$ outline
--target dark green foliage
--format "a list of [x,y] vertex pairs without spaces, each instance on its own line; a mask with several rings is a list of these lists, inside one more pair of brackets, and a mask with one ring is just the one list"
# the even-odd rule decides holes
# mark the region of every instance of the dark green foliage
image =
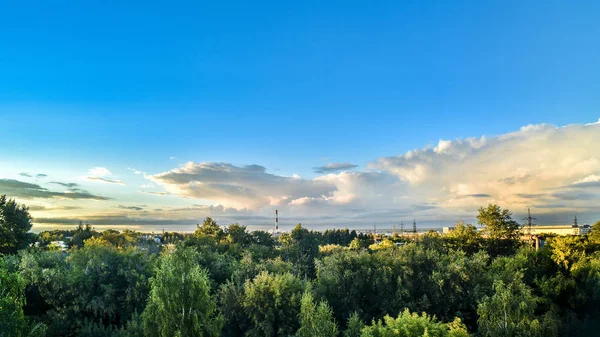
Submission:
[[32,218],[29,213],[27,206],[17,204],[14,199],[7,199],[5,195],[0,195],[0,254],[11,254],[15,253],[20,249],[27,247],[33,237],[28,232],[32,226]]
[[25,299],[24,293],[25,283],[22,277],[16,271],[11,271],[6,261],[0,255],[0,337],[14,337],[37,336],[44,336],[46,328],[43,324],[37,323],[33,320],[25,316],[23,310]]
[[216,303],[210,292],[210,285],[207,273],[198,265],[198,254],[193,248],[181,248],[172,253],[168,252],[163,254],[160,259],[160,265],[157,269],[155,275],[151,280],[151,290],[147,306],[143,314],[144,333],[148,336],[166,337],[170,336],[183,337],[191,336],[210,337],[219,336],[223,325],[223,319],[216,310]]
[[[475,336],[592,336],[600,329],[600,241],[596,224],[590,235],[547,238],[546,248],[538,250],[520,244],[518,227],[508,211],[492,204],[480,210],[479,221],[487,226],[483,235],[473,226],[460,223],[448,235],[430,232],[414,237],[379,237],[376,245],[372,235],[343,230],[311,231],[299,225],[289,233],[283,233],[276,242],[267,231],[247,232],[245,227],[235,224],[222,228],[210,217],[193,234],[163,233],[163,242],[178,245],[160,245],[137,232],[108,230],[98,234],[90,225],[81,224],[75,230],[43,232],[37,235],[37,244],[0,259],[0,336],[100,336],[123,337],[159,336],[345,336],[467,336],[465,328]],[[54,250],[48,243],[70,238],[72,247],[67,251]],[[15,204],[14,209],[27,209]]]
[[84,242],[89,239],[95,236],[99,236],[99,233],[95,232],[90,224],[86,224],[84,225],[82,221],[80,221],[77,228],[74,232],[69,242],[69,247],[76,247],[80,248],[84,246]]
[[308,289],[304,294],[301,301],[300,323],[300,327],[295,337],[336,337],[338,334],[338,329],[330,308],[326,302],[322,301],[317,305],[314,301],[313,296]]
[[298,224],[291,232],[288,236],[283,236],[282,240],[282,254],[285,259],[293,263],[296,269],[295,274],[299,276],[312,278],[315,274],[314,260],[318,257],[319,251],[319,235],[314,232],[310,231]]
[[95,331],[94,324],[104,327],[119,327],[125,324],[135,311],[145,306],[149,288],[148,281],[151,275],[152,257],[133,248],[120,250],[101,239],[89,239],[83,248],[72,250],[68,256],[62,252],[34,252],[24,254],[21,261],[21,271],[28,283],[29,297],[32,303],[38,303],[37,307],[27,306],[26,308],[30,314],[38,316],[48,324],[48,336],[72,336],[87,322],[89,331]]
[[280,337],[292,335],[297,331],[299,327],[298,316],[300,312],[301,299],[306,287],[306,282],[289,273],[277,275],[266,272],[262,272],[252,280],[245,281],[244,292],[242,303],[245,313],[250,320],[252,326],[248,332],[248,336],[259,336]]
[[343,334],[344,337],[360,337],[362,333],[362,329],[363,329],[365,325],[360,318],[358,314],[358,313],[355,312],[349,317],[347,327]]

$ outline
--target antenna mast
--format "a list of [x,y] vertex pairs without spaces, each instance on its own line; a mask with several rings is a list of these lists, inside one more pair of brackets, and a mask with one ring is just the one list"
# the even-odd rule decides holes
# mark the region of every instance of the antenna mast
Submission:
[[526,220],[527,231],[528,239],[530,242],[531,244],[532,234],[532,226],[534,225],[533,221],[537,219],[531,215],[530,208],[528,208],[528,210],[527,217],[524,219],[522,220]]

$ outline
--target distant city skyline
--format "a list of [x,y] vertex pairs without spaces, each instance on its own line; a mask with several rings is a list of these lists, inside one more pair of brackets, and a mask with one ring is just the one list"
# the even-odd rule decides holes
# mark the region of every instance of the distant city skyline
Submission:
[[130,1],[111,5],[86,3],[60,4],[14,2],[4,6],[0,27],[5,34],[0,49],[0,192],[30,206],[36,230],[75,226],[80,219],[99,228],[190,231],[208,215],[223,225],[238,221],[252,229],[273,227],[275,209],[279,209],[282,229],[300,222],[310,228],[370,228],[374,222],[383,228],[416,219],[420,228],[448,226],[459,220],[474,223],[478,207],[493,202],[512,210],[520,223],[529,208],[541,224],[569,224],[576,214],[581,224],[600,220],[600,85],[599,2],[485,3],[477,1],[445,2],[314,3],[302,1],[247,3],[201,3],[184,1],[158,6],[145,2]]

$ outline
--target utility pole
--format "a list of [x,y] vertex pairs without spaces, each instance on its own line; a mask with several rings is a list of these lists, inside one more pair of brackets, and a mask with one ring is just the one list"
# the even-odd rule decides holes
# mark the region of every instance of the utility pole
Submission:
[[527,232],[529,243],[531,244],[532,235],[531,233],[532,229],[532,225],[534,225],[533,221],[538,219],[535,218],[531,216],[530,208],[528,208],[528,210],[527,217],[524,219],[522,220],[526,220]]

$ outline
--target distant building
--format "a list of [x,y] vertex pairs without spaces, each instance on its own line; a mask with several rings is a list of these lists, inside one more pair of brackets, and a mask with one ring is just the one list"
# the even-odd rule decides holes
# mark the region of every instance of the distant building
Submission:
[[584,235],[589,233],[592,228],[588,225],[579,226],[577,225],[558,225],[554,226],[550,225],[542,226],[544,225],[535,225],[537,226],[525,227],[521,230],[526,234],[537,235],[549,234],[560,235]]
[[[582,226],[576,225],[534,225],[530,227],[525,226],[521,228],[522,235],[541,235],[545,234],[560,235],[584,235],[589,233],[592,227],[586,224]],[[443,227],[442,232],[443,234],[447,234],[455,230],[455,227],[450,226],[448,227]],[[478,228],[478,231],[480,231],[484,228]]]
[[143,237],[142,238],[146,240],[151,240],[158,244],[161,244],[162,241],[160,237],[156,235],[152,234],[145,234],[141,236]]
[[63,241],[52,241],[51,243],[50,241],[49,247],[52,247],[62,251],[66,251],[68,249],[68,245]]

